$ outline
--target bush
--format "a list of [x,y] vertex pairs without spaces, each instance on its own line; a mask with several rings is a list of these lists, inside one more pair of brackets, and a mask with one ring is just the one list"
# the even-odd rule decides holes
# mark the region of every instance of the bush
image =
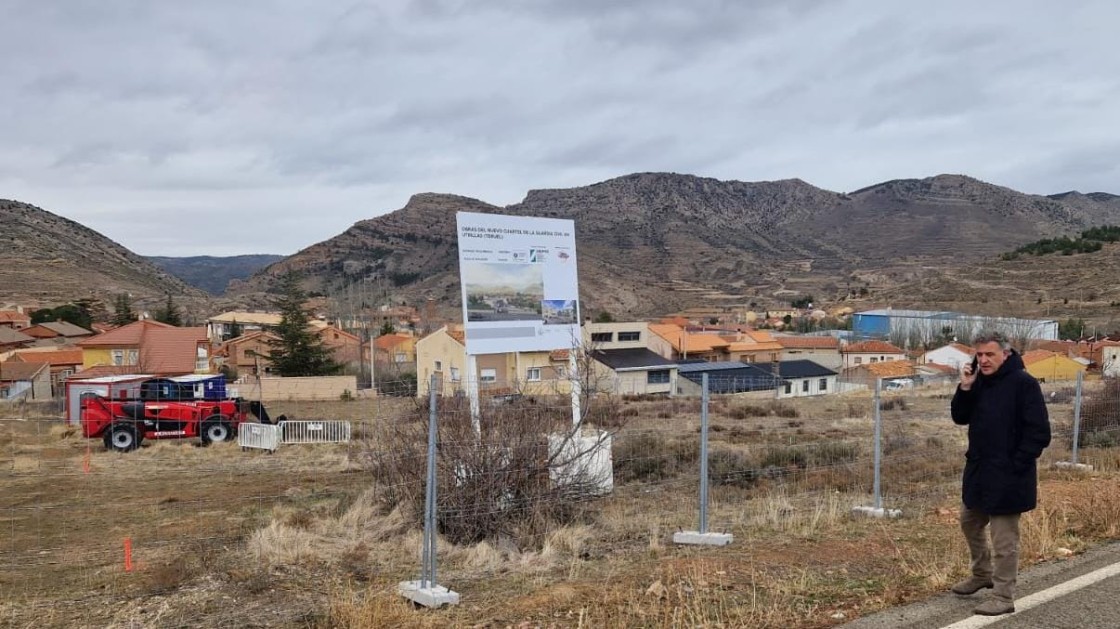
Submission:
[[687,469],[697,469],[699,453],[699,441],[694,439],[683,440],[677,439],[667,440],[656,434],[644,432],[619,437],[615,444],[613,456],[615,480],[620,483],[635,482],[652,482],[675,477]]
[[759,471],[745,455],[738,452],[723,450],[714,450],[709,452],[708,467],[708,475],[710,483],[717,486],[733,486],[743,488],[750,488],[757,484],[761,476]]
[[746,404],[734,407],[728,411],[728,415],[735,419],[746,419],[752,417],[762,417],[775,416],[785,418],[796,418],[800,415],[796,408],[791,405],[782,402],[772,401],[765,405],[758,405]]
[[1101,392],[1085,402],[1082,407],[1080,442],[1084,445],[1115,442],[1115,435],[1120,433],[1120,379],[1110,378],[1105,380],[1104,386]]
[[382,395],[401,397],[415,397],[417,393],[417,374],[414,372],[404,372],[400,373],[378,373],[377,380],[377,390]]
[[897,398],[892,398],[880,401],[880,409],[884,411],[888,411],[897,409],[903,411],[908,410],[909,406],[904,398],[899,397]]

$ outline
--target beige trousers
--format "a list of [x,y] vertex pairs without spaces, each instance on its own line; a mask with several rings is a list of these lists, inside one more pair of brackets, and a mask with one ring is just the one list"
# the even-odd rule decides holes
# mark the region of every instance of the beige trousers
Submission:
[[[971,571],[974,576],[986,579],[990,578],[993,583],[994,596],[1013,603],[1017,576],[1020,540],[1019,528],[1020,514],[1000,515],[991,515],[962,506],[960,518],[961,528],[969,547],[971,558]],[[990,529],[991,545],[986,534],[986,529]]]

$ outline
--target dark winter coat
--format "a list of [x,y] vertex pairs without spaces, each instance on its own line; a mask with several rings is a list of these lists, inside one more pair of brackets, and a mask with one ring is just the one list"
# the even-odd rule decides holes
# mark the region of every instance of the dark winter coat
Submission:
[[1018,514],[1035,509],[1037,502],[1037,459],[1050,442],[1051,434],[1047,408],[1038,382],[1026,371],[1019,353],[1012,352],[997,371],[989,377],[980,373],[968,392],[958,388],[951,402],[951,415],[955,423],[968,426],[968,447],[962,485],[962,497],[965,507],[992,515]]

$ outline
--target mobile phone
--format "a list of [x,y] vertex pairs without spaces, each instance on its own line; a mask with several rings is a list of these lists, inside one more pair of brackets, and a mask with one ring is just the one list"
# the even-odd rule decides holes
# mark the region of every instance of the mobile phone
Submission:
[[969,370],[970,375],[974,375],[977,373],[978,365],[978,357],[973,357],[970,367],[970,372]]

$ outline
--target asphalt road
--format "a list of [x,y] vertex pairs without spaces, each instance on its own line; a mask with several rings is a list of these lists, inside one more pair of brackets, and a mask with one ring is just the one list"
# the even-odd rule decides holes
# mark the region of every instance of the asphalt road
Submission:
[[969,597],[961,597],[947,593],[919,603],[892,609],[843,625],[844,629],[974,629],[978,627],[995,627],[1000,629],[1117,629],[1120,625],[1120,542],[1093,549],[1078,557],[1036,565],[1019,576],[1016,612],[1009,615],[991,618],[972,615],[972,610],[984,597],[980,594]]

